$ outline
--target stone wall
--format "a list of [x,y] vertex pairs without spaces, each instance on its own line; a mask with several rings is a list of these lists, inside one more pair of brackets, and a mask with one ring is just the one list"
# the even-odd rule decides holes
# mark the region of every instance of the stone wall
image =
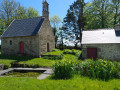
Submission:
[[2,64],[0,64],[0,70],[3,70],[4,69],[4,65]]
[[[20,46],[20,42],[24,42],[24,53],[28,55],[34,56],[38,56],[38,57],[47,52],[47,43],[49,43],[49,48],[51,52],[55,47],[55,39],[52,29],[50,25],[50,23],[49,19],[45,19],[45,20],[42,25],[38,33],[38,35],[34,36],[14,37],[6,38],[2,38],[1,41],[2,41],[1,44],[1,50],[2,54],[7,54],[9,55],[14,54],[12,55],[17,54],[21,53],[20,52],[19,48]],[[12,41],[12,45],[10,45],[10,41]]]
[[[16,37],[6,38],[2,38],[1,42],[2,40],[1,45],[1,50],[2,54],[9,54],[7,55],[15,54],[19,54],[20,52],[20,42],[24,42],[24,53],[28,55],[35,56],[39,56],[39,39],[38,41],[39,37],[38,39],[39,36],[28,36],[24,37]],[[10,41],[12,41],[12,45],[10,45]]]
[[49,48],[51,52],[55,47],[55,39],[52,28],[51,27],[49,19],[45,19],[44,23],[43,23],[41,28],[39,32],[39,36],[40,42],[39,40],[40,47],[39,51],[40,49],[39,53],[40,51],[40,55],[46,53],[47,51],[47,43],[49,43]]
[[87,44],[85,45],[86,44],[82,45],[82,56],[83,58],[87,58],[87,48],[97,48],[97,57],[100,58],[105,59],[103,58],[114,60],[120,61],[120,44]]

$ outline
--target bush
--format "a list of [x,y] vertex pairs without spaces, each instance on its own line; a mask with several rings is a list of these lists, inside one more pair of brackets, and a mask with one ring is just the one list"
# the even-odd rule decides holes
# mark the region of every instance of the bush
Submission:
[[4,65],[4,69],[7,69],[11,67],[8,65]]
[[[66,49],[63,51],[63,54],[73,54],[72,50]],[[74,53],[74,55],[75,55],[75,54]]]
[[65,49],[63,52],[63,54],[70,54],[75,55],[79,60],[81,56],[81,51],[79,50],[74,49],[70,50],[69,49]]
[[81,75],[85,76],[89,76],[91,78],[96,78],[104,80],[109,80],[109,79],[117,77],[119,75],[118,72],[116,65],[110,61],[105,60],[101,59],[100,59],[96,61],[92,60],[87,60],[80,63],[79,64],[78,66],[77,64],[76,70],[80,71]]
[[73,62],[69,61],[59,61],[61,62],[56,62],[54,66],[54,70],[55,78],[60,79],[67,79],[71,77],[72,77],[73,73]]

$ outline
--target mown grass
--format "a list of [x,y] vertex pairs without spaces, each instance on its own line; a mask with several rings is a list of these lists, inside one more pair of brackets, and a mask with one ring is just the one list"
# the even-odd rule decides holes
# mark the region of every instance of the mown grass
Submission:
[[51,60],[40,58],[35,58],[30,60],[24,61],[19,61],[19,63],[23,64],[21,63],[32,65],[33,64],[37,64],[41,66],[50,66],[50,67],[54,65],[56,63],[54,62],[65,60],[74,60],[72,61],[76,60],[76,56],[68,54],[64,55],[64,56],[62,60]]
[[[0,77],[0,90],[120,90],[120,79],[114,79],[106,81],[99,80],[95,79],[91,79],[88,77],[84,77],[79,75],[81,74],[76,74],[78,75],[74,75],[72,78],[65,80],[58,80],[60,79],[54,80],[52,76],[47,78],[48,79],[40,80],[39,80],[35,78],[26,78],[18,77],[20,78],[14,77]],[[18,63],[31,64],[39,64],[41,66],[53,66],[55,62],[67,60],[65,61],[77,61],[79,62],[78,58],[75,56],[77,55],[65,54],[62,60],[51,60],[40,58],[32,58],[16,57],[4,57],[0,56],[0,63],[3,64],[9,65],[11,63],[16,61]]]
[[[25,59],[28,57],[25,57],[21,58],[16,56],[14,57],[11,56],[10,58],[9,56],[7,60],[7,55],[4,60],[4,58],[0,59],[0,64],[2,64],[6,65],[10,67],[11,65],[11,63],[16,62],[22,64],[34,65],[37,64],[42,67],[52,67],[55,63],[56,62],[61,60],[52,60],[40,58],[31,58]],[[62,60],[66,60],[64,59],[69,60],[76,60],[76,56],[68,54],[64,55],[64,56]]]
[[44,55],[60,55],[64,52],[60,50],[56,51],[54,51],[43,54]]
[[11,64],[9,64],[16,61],[17,60],[12,60],[0,59],[0,64],[2,64],[6,65],[10,67]]
[[105,82],[106,81],[101,81],[96,79],[94,80],[90,79],[87,77],[81,77],[80,75],[76,75],[72,78],[67,80],[54,80],[49,77],[49,78],[42,80],[38,80],[34,78],[23,78],[7,77],[1,77],[0,80],[1,81],[0,84],[0,90],[119,90],[120,88],[120,81],[119,79],[115,79]]

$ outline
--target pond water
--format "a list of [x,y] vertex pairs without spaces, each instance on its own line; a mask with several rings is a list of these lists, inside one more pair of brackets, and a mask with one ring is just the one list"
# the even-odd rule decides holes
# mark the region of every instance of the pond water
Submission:
[[38,71],[33,70],[35,71],[31,70],[15,70],[8,72],[3,75],[7,76],[18,77],[37,77],[41,75],[44,71],[45,70],[38,70],[40,71],[36,70]]

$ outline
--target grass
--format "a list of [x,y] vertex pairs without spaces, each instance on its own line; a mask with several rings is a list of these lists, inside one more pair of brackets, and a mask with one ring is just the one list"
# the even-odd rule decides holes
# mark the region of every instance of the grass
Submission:
[[[90,79],[89,77],[85,77],[78,75],[74,75],[71,79],[63,80],[58,80],[52,79],[52,76],[47,78],[48,79],[40,80],[39,80],[35,78],[26,78],[20,77],[22,78],[14,77],[0,77],[0,90],[120,90],[120,79],[113,79],[108,81],[104,81],[95,79]],[[59,61],[61,60],[51,60],[40,58],[34,58],[28,57],[30,58],[24,57],[20,57],[8,56],[4,56],[0,55],[0,64],[3,64],[10,65],[10,63],[15,62],[29,64],[39,64],[41,66],[53,66],[55,62]],[[69,54],[65,54],[62,60],[78,61],[76,56],[74,55]],[[57,54],[56,54],[55,51],[51,53],[55,54],[54,55],[58,55],[58,53],[59,53],[63,51],[57,51]],[[47,54],[49,54],[48,52]]]
[[[61,60],[52,60],[40,58],[30,58],[30,56],[27,60],[27,57],[23,57],[13,56],[15,57],[9,56],[7,60],[7,55],[6,57],[4,56],[5,57],[0,57],[0,64],[2,64],[6,65],[10,67],[11,65],[11,63],[16,62],[22,64],[34,65],[37,64],[42,67],[52,67],[55,63],[56,62]],[[69,60],[76,60],[76,56],[67,54],[65,55],[64,56],[62,60],[66,60],[64,59]]]
[[1,77],[0,80],[1,81],[0,84],[0,89],[3,90],[119,90],[120,88],[120,80],[118,79],[114,79],[107,82],[103,81],[100,81],[96,79],[94,80],[90,79],[87,77],[82,77],[79,75],[75,75],[74,77],[68,80],[52,80],[50,77],[46,79],[42,80],[38,80],[34,78],[24,78],[8,77]]
[[[55,64],[55,60],[51,60],[40,58],[36,58],[26,61],[21,61],[17,63],[21,63],[22,65],[22,63],[31,65],[38,64],[39,66],[43,66],[44,67],[45,66],[50,67],[54,65]],[[56,61],[57,61],[57,60],[56,59]]]
[[58,51],[54,51],[43,54],[44,55],[60,55],[64,52],[60,50]]
[[[23,64],[21,63],[32,65],[33,64],[37,64],[41,66],[47,66],[52,67],[55,63],[56,62],[61,60],[51,60],[40,58],[35,58],[30,60],[24,61],[20,61],[19,63]],[[76,60],[76,56],[68,54],[64,55],[64,56],[62,60]]]
[[17,61],[15,60],[10,60],[4,59],[0,59],[0,64],[2,64],[6,65],[10,67],[12,65],[10,63]]

